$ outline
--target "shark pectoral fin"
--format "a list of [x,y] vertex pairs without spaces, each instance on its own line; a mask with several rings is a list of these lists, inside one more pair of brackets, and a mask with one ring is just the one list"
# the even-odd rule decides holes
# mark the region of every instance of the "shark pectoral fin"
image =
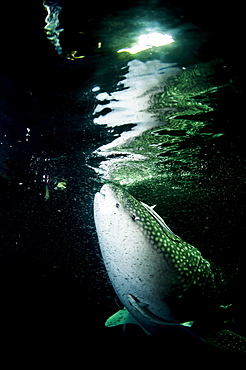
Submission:
[[105,325],[107,327],[112,327],[122,325],[130,324],[134,324],[140,326],[143,330],[143,331],[149,335],[151,334],[142,326],[142,325],[138,323],[126,308],[125,307],[121,310],[120,310],[106,320]]
[[131,324],[138,324],[137,322],[125,307],[121,310],[120,310],[106,320],[105,325],[107,327],[112,327],[120,325]]
[[245,355],[246,353],[246,338],[227,329],[212,333],[208,334],[210,335],[205,336],[204,340],[214,346],[224,351],[231,352],[238,354],[242,354]]
[[178,325],[184,326],[187,327],[191,327],[193,325],[194,321],[190,321],[186,322],[180,323]]

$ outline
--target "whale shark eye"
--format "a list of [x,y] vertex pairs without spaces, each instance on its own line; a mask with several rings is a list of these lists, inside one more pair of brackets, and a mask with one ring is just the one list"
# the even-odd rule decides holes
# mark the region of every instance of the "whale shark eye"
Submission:
[[132,212],[131,217],[133,221],[137,221],[141,219],[133,213]]

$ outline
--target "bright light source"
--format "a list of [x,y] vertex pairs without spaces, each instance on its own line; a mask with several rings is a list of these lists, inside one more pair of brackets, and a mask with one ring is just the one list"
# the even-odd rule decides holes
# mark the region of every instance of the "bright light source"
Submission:
[[137,53],[141,51],[146,50],[152,47],[153,46],[161,46],[169,44],[173,42],[174,42],[173,37],[167,34],[163,34],[156,32],[150,34],[146,34],[139,36],[137,44],[130,48],[126,48],[118,50],[119,54],[121,52],[127,52],[133,54]]

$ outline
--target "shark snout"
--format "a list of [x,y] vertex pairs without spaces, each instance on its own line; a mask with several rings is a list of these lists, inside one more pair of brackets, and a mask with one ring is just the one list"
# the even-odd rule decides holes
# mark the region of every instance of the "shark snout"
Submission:
[[98,191],[95,195],[95,200],[99,200],[100,199],[101,201],[106,200],[106,197],[109,193],[109,189],[108,185],[104,184],[106,185],[103,185],[99,192]]
[[110,189],[109,185],[105,184],[104,184],[101,189],[100,192],[101,195],[105,197],[106,195],[110,193]]
[[108,184],[104,184],[101,189],[100,192],[95,193],[94,206],[94,212],[96,215],[100,214],[105,216],[107,214],[111,211],[116,202],[115,197],[109,185]]

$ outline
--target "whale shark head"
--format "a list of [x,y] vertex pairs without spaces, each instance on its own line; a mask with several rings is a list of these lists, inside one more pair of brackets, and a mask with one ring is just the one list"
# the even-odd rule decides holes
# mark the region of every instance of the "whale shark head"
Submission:
[[207,289],[213,287],[213,276],[209,262],[204,259],[198,250],[173,233],[163,220],[152,208],[138,201],[126,191],[112,184],[105,184],[95,196],[94,205],[94,218],[102,256],[111,282],[117,294],[125,308],[138,323],[151,334],[160,333],[165,325],[180,325],[191,326],[191,321],[180,322],[173,307],[177,305],[188,292],[193,291],[199,296],[207,294]]

